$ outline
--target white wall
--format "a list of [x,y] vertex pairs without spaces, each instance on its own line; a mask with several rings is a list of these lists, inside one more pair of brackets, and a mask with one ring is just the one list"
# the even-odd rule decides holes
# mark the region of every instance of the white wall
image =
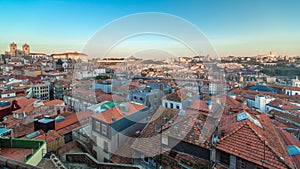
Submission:
[[[178,102],[171,101],[169,100],[164,100],[166,99],[162,100],[162,106],[167,108],[171,108],[171,104],[173,104],[173,109],[177,109],[177,106],[179,106],[179,109],[182,109],[182,103]],[[167,103],[167,107],[166,105]]]
[[290,95],[300,95],[300,91],[288,90],[287,88],[285,91],[285,94]]

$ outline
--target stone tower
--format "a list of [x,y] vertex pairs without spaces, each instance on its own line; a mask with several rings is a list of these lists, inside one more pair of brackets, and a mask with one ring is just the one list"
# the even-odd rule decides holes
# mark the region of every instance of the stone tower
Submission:
[[10,44],[10,55],[12,56],[16,56],[17,47],[17,43],[16,45],[14,42]]
[[30,52],[30,46],[26,43],[22,46],[22,50],[25,55],[28,55]]

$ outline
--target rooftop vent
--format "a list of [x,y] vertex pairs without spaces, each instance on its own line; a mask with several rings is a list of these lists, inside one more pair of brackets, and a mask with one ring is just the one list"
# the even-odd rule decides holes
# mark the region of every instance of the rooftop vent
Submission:
[[126,103],[121,103],[119,106],[120,110],[123,112],[128,112],[129,110],[129,109]]

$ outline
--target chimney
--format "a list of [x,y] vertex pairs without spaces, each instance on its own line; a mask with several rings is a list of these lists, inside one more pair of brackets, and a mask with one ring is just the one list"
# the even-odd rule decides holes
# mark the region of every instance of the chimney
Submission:
[[34,119],[34,131],[35,131],[39,130],[38,123],[38,119]]
[[212,108],[212,101],[210,100],[209,99],[206,103],[208,107],[209,110],[213,109]]
[[125,113],[129,111],[129,109],[126,103],[121,103],[119,107],[120,110]]
[[163,91],[164,87],[164,85],[165,84],[161,83],[159,85],[159,90]]

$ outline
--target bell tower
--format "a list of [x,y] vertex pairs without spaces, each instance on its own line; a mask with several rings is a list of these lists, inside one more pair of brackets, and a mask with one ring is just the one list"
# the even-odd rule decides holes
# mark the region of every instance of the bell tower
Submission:
[[14,42],[10,44],[10,55],[12,56],[16,56],[17,47],[17,43],[16,45]]
[[30,52],[30,46],[26,43],[22,46],[22,50],[25,55],[28,55]]

